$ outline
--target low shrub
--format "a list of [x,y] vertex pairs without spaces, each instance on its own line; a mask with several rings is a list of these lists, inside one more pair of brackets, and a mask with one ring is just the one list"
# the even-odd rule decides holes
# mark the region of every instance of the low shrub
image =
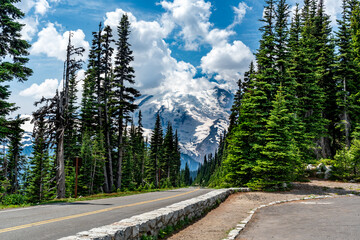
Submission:
[[27,203],[27,198],[24,196],[20,194],[12,194],[8,195],[5,195],[2,199],[2,204],[5,205],[21,205]]

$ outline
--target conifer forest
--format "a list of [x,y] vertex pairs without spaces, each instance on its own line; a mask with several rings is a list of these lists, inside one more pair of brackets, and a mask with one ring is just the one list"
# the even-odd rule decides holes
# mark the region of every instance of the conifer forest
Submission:
[[338,30],[334,33],[330,23],[330,16],[325,13],[323,0],[305,0],[302,9],[296,4],[294,12],[290,18],[290,5],[284,0],[267,0],[262,21],[260,46],[255,55],[256,60],[238,83],[239,88],[236,94],[232,110],[229,129],[221,141],[217,153],[206,157],[195,181],[199,184],[211,186],[248,186],[254,189],[274,189],[282,188],[283,184],[302,179],[307,176],[306,167],[310,164],[321,163],[331,166],[332,174],[331,178],[348,181],[360,181],[360,141],[359,137],[360,125],[359,113],[360,99],[360,69],[359,40],[360,2],[356,0],[342,0],[342,18],[337,20]]
[[[136,103],[142,92],[135,88],[136,73],[132,65],[134,58],[129,38],[131,34],[129,17],[124,13],[115,32],[102,23],[95,27],[87,61],[80,60],[85,53],[85,48],[74,45],[72,33],[69,35],[63,72],[63,86],[49,98],[44,97],[34,103],[36,107],[31,120],[34,125],[33,134],[33,150],[30,156],[24,156],[22,141],[24,131],[20,126],[29,120],[12,114],[19,108],[9,100],[11,89],[8,82],[14,81],[25,82],[34,73],[28,66],[30,44],[21,38],[20,30],[25,26],[18,21],[26,16],[14,4],[21,0],[6,0],[0,2],[0,144],[5,150],[0,152],[0,203],[12,202],[19,203],[26,202],[35,203],[53,199],[74,197],[75,182],[77,181],[77,195],[82,196],[97,194],[179,187],[191,185],[213,187],[234,187],[247,186],[255,190],[284,188],[286,184],[304,179],[309,176],[307,166],[311,164],[331,165],[331,178],[344,181],[360,181],[360,0],[342,0],[342,17],[337,20],[337,30],[333,29],[329,15],[325,13],[324,0],[304,0],[301,5],[290,6],[286,0],[266,0],[260,29],[261,37],[254,61],[242,78],[238,80],[238,87],[231,110],[228,129],[220,139],[218,149],[215,153],[207,152],[194,180],[187,165],[181,170],[181,153],[178,132],[170,122],[163,124],[158,112],[150,137],[144,135],[143,116]],[[77,73],[82,67],[86,70],[82,85],[82,98],[78,99],[78,86]]]

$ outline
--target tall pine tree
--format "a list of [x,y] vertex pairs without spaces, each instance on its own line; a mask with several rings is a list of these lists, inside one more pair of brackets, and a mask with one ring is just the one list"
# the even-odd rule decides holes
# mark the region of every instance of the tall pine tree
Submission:
[[117,51],[115,59],[114,72],[114,91],[113,93],[115,101],[115,106],[112,111],[118,122],[118,133],[117,150],[118,154],[117,165],[117,172],[116,189],[121,189],[122,167],[124,147],[123,142],[124,120],[129,119],[129,114],[133,112],[137,107],[134,103],[135,97],[140,96],[139,92],[128,84],[132,85],[135,83],[134,76],[134,69],[129,64],[135,59],[132,55],[132,51],[130,48],[129,38],[130,32],[130,23],[126,14],[124,14],[121,19],[118,29],[118,33],[119,39],[116,41]]

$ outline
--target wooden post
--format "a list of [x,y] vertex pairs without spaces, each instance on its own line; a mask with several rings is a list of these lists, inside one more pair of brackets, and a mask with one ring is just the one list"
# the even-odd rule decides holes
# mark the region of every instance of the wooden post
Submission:
[[78,168],[79,162],[78,161],[78,157],[76,157],[76,172],[75,187],[75,198],[77,198],[77,192],[78,178]]

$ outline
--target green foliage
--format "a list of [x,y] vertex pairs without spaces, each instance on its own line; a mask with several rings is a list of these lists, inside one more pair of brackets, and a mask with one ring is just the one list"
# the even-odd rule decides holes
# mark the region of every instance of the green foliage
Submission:
[[253,177],[247,184],[251,189],[266,189],[281,185],[284,183],[292,181],[295,177],[295,169],[298,168],[299,160],[298,151],[295,140],[293,136],[296,127],[293,114],[286,108],[286,100],[280,88],[273,104],[273,108],[268,119],[265,132],[263,138],[265,139],[264,146],[258,146],[261,152],[261,158],[257,159],[256,164],[252,169]]
[[[325,12],[324,1],[305,0],[301,11],[297,3],[293,17],[289,26],[290,6],[283,0],[276,1],[267,0],[262,21],[260,46],[256,54],[257,70],[251,65],[249,72],[245,74],[243,83],[239,81],[239,89],[236,94],[230,120],[229,133],[226,137],[226,146],[221,158],[221,165],[213,170],[208,158],[199,170],[194,184],[217,186],[240,186],[247,185],[256,189],[277,188],[285,183],[302,178],[306,165],[317,158],[332,158],[345,142],[350,150],[351,138],[355,138],[360,120],[360,91],[358,81],[360,72],[356,60],[358,33],[358,21],[356,17],[359,11],[359,0],[343,0],[343,19],[338,21],[340,25],[336,41],[333,37],[330,18]],[[344,166],[350,161],[345,150],[341,150],[344,165],[339,164],[340,172],[346,170]]]
[[2,142],[5,138],[7,134],[11,132],[9,122],[7,119],[8,114],[9,114],[17,109],[14,103],[7,102],[11,93],[9,89],[9,85],[6,83],[16,79],[21,82],[26,81],[28,77],[32,74],[32,70],[26,67],[25,65],[28,61],[27,55],[29,55],[28,49],[30,48],[30,44],[21,38],[21,31],[24,25],[18,22],[20,19],[24,18],[24,13],[20,11],[20,9],[13,5],[19,1],[16,0],[11,0],[7,1],[2,1],[0,4],[0,59],[0,141]]
[[8,195],[5,195],[1,200],[2,204],[5,205],[9,206],[10,205],[21,205],[27,203],[27,199],[26,196],[19,194],[12,194]]
[[152,133],[150,145],[150,154],[149,159],[146,166],[146,181],[154,184],[156,187],[159,186],[159,181],[160,169],[163,156],[163,135],[161,123],[160,116],[161,115],[157,114],[154,128]]
[[27,194],[30,202],[37,202],[42,201],[46,199],[49,193],[50,187],[49,183],[51,179],[50,164],[50,159],[48,151],[48,146],[47,141],[45,137],[46,126],[44,118],[40,118],[38,122],[35,123],[34,134],[33,151],[33,155],[30,161],[30,167],[29,186],[27,190]]
[[355,138],[352,142],[352,143],[350,148],[344,147],[343,149],[339,150],[337,154],[335,155],[333,168],[332,170],[332,174],[335,178],[343,180],[360,180],[360,140],[356,139]]

